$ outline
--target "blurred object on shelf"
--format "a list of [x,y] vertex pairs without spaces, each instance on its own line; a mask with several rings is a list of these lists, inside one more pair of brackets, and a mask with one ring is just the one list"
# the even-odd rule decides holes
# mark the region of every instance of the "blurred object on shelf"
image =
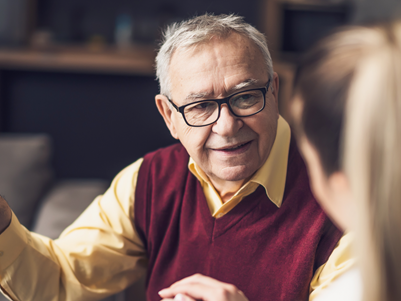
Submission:
[[29,39],[29,35],[33,24],[33,9],[35,6],[34,0],[0,0],[0,45],[5,46],[18,46],[23,45],[27,43]]
[[114,37],[116,46],[121,50],[125,50],[130,48],[132,44],[133,32],[133,21],[131,16],[127,14],[121,14],[117,16]]
[[105,49],[106,45],[106,43],[105,38],[101,35],[94,35],[89,38],[87,45],[87,46],[90,51],[96,52],[100,52]]
[[53,40],[53,36],[51,31],[47,30],[36,30],[32,35],[30,44],[32,48],[40,50],[46,50],[50,48],[52,44]]

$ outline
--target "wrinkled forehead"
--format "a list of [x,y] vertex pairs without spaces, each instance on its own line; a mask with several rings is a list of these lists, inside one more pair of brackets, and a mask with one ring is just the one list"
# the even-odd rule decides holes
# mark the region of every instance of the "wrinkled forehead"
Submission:
[[264,81],[268,81],[267,70],[262,53],[258,47],[246,37],[233,33],[224,38],[220,37],[212,37],[209,41],[187,47],[177,48],[173,54],[170,64],[171,92],[176,95],[178,91],[186,90],[182,93],[200,93],[213,91],[218,94],[229,90],[230,88],[250,79]]

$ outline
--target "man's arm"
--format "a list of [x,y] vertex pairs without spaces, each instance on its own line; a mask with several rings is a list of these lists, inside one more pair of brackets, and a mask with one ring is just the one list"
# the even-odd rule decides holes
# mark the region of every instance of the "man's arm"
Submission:
[[12,212],[9,206],[3,197],[0,194],[0,234],[3,233],[5,229],[9,226],[11,222]]
[[0,288],[15,301],[69,300],[97,300],[122,290],[142,275],[146,270],[146,254],[142,243],[136,234],[132,221],[132,209],[137,175],[142,159],[138,161],[121,172],[114,180],[111,186],[103,196],[99,196],[72,225],[65,230],[58,240],[52,240],[29,231],[19,224],[18,219],[13,215],[10,224],[0,236],[0,248],[2,252],[0,258]]

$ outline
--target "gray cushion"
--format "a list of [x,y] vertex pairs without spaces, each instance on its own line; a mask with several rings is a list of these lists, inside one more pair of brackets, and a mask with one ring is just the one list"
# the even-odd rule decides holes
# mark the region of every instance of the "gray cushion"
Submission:
[[36,217],[32,230],[37,233],[44,235],[53,239],[57,238],[65,228],[71,224],[89,205],[94,199],[97,196],[104,193],[108,186],[108,182],[103,180],[64,180],[58,182],[46,196],[43,201]]
[[52,170],[50,165],[51,151],[51,144],[50,139],[47,135],[41,134],[30,135],[14,134],[2,135],[0,137],[0,193],[5,196],[7,201],[23,225],[29,228],[36,206],[50,184],[52,177]]

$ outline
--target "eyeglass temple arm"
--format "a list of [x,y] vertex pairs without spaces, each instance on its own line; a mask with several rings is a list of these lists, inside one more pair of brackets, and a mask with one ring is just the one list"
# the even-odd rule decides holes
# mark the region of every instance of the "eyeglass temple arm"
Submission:
[[168,98],[170,97],[165,96],[171,105],[175,108],[177,112],[180,112],[178,107]]

